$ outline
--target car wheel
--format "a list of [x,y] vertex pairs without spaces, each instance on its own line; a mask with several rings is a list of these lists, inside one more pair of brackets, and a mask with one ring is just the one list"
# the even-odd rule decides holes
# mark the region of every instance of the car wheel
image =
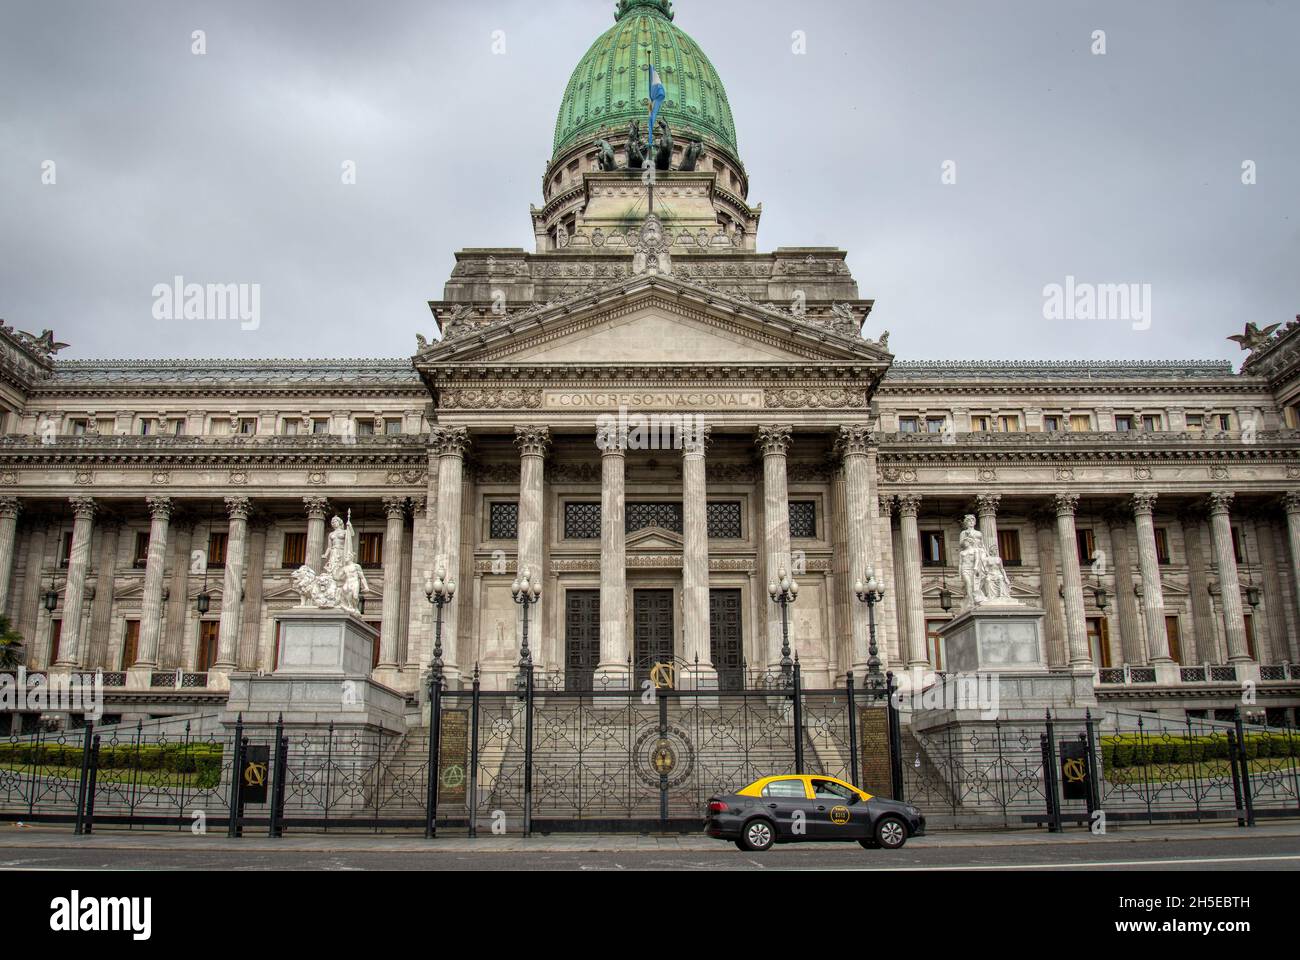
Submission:
[[766,850],[772,846],[775,840],[775,834],[773,824],[766,819],[758,818],[747,823],[743,830],[741,845],[743,849],[753,852],[760,852]]
[[880,845],[873,839],[861,839],[857,842],[865,849],[879,849]]
[[901,819],[891,816],[887,816],[878,821],[874,832],[876,845],[885,849],[898,849],[904,846],[908,835],[908,829]]

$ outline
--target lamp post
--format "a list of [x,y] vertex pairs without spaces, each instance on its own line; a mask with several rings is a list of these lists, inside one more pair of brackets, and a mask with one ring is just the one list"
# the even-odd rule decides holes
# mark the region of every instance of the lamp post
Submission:
[[859,579],[855,584],[855,592],[857,599],[867,605],[869,622],[868,675],[867,688],[877,695],[882,687],[881,664],[878,651],[874,610],[875,605],[883,600],[884,592],[883,585],[876,579],[873,571],[869,568],[866,572],[866,583]]
[[516,690],[521,700],[525,697],[528,679],[532,672],[533,666],[532,654],[529,643],[529,609],[540,600],[542,589],[540,584],[531,581],[529,568],[523,567],[511,588],[514,601],[522,607],[522,638],[519,662],[519,668],[516,679]]
[[439,762],[441,708],[440,700],[443,681],[442,634],[443,608],[455,598],[456,582],[446,577],[444,570],[440,568],[435,576],[426,576],[425,589],[426,598],[435,608],[435,642],[429,675],[430,727],[426,811],[426,838],[436,838],[436,816],[440,775]]
[[782,629],[783,639],[780,665],[781,683],[782,687],[790,687],[793,682],[793,664],[789,642],[788,615],[788,606],[796,601],[799,588],[797,582],[782,569],[779,573],[777,580],[769,583],[768,590],[771,600],[780,607],[782,616]]
[[430,669],[430,690],[432,694],[436,680],[440,688],[443,672],[442,649],[442,634],[443,608],[454,600],[457,585],[455,581],[446,577],[445,571],[440,567],[435,576],[426,576],[425,591],[427,600],[435,606],[435,642]]

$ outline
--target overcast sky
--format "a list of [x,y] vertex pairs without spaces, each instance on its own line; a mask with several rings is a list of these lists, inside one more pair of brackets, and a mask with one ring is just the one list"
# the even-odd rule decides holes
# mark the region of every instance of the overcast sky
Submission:
[[[873,0],[676,0],[677,24],[700,43],[724,78],[751,182],[750,202],[764,204],[758,246],[834,245],[845,248],[862,296],[878,301],[866,332],[892,331],[890,347],[901,359],[1242,358],[1226,337],[1246,324],[1287,321],[1300,312],[1300,0]],[[23,330],[55,329],[66,358],[410,356],[417,332],[433,336],[426,300],[439,298],[459,247],[532,245],[529,204],[539,202],[558,106],[572,67],[613,20],[614,0],[0,0],[0,317]],[[237,321],[154,320],[152,289],[179,274],[192,283],[260,283],[261,326],[245,332]],[[1150,284],[1152,321],[1044,319],[1044,286],[1077,282]],[[356,185],[342,184],[342,162],[356,162]],[[195,29],[206,32],[206,55],[191,53]],[[505,31],[506,54],[492,53],[495,30]],[[805,33],[807,54],[792,52],[794,31]],[[1105,31],[1105,55],[1092,52],[1096,30]],[[942,183],[945,162],[955,163],[956,184]],[[46,161],[54,161],[55,184],[42,184]],[[1241,182],[1249,160],[1258,182]]]

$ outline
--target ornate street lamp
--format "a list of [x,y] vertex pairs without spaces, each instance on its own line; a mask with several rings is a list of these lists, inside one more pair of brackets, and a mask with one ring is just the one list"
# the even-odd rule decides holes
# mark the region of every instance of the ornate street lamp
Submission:
[[1098,609],[1104,612],[1109,606],[1108,594],[1104,587],[1099,582],[1094,589],[1095,600]]
[[522,639],[519,662],[519,667],[516,679],[516,690],[520,700],[525,698],[528,680],[533,670],[533,659],[529,644],[529,609],[540,600],[542,589],[540,584],[531,582],[529,568],[523,567],[511,588],[514,601],[522,607],[523,620],[522,627]]
[[951,612],[953,605],[953,596],[946,586],[946,567],[941,574],[942,579],[941,588],[939,595],[939,600],[941,608],[945,613]]
[[58,593],[55,586],[54,577],[52,576],[49,588],[43,593],[42,600],[44,609],[51,614],[56,610],[58,602]]
[[[858,600],[867,604],[869,620],[868,676],[867,687],[874,692],[878,692],[884,684],[884,679],[881,674],[881,663],[878,650],[874,606],[884,598],[884,586],[877,580],[872,570],[868,567],[865,584],[862,580],[856,581],[854,589]],[[951,609],[951,595],[949,594],[945,610]],[[941,604],[943,601],[943,594],[947,593],[946,588],[941,592]]]
[[428,748],[428,765],[425,836],[430,839],[436,836],[437,793],[440,773],[437,762],[441,731],[441,706],[440,701],[443,682],[442,637],[443,608],[455,598],[456,582],[446,577],[444,570],[440,566],[435,577],[426,575],[425,588],[426,599],[435,606],[435,641],[429,675],[430,729]]
[[435,606],[435,642],[430,669],[429,685],[432,699],[432,692],[436,686],[440,689],[443,676],[442,641],[443,608],[454,600],[456,589],[456,582],[446,577],[445,571],[440,567],[435,576],[426,576],[425,589],[426,599]]
[[782,687],[793,686],[793,662],[789,645],[788,606],[796,601],[799,588],[797,582],[783,569],[779,571],[778,580],[769,583],[768,590],[771,600],[780,606],[782,617],[782,630],[783,634],[782,655],[780,664],[781,682]]

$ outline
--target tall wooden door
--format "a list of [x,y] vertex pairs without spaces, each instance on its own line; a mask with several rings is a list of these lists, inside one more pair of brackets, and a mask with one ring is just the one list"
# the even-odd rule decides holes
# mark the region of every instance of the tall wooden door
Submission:
[[634,652],[636,685],[647,679],[654,664],[672,662],[674,654],[674,595],[672,589],[654,589],[650,590],[635,590],[634,595]]
[[710,594],[710,648],[712,663],[718,674],[719,688],[723,690],[738,690],[743,688],[743,657],[741,595],[741,589],[711,589]]
[[600,615],[599,590],[568,590],[565,594],[565,679],[566,689],[572,691],[592,690],[594,674],[600,659]]

